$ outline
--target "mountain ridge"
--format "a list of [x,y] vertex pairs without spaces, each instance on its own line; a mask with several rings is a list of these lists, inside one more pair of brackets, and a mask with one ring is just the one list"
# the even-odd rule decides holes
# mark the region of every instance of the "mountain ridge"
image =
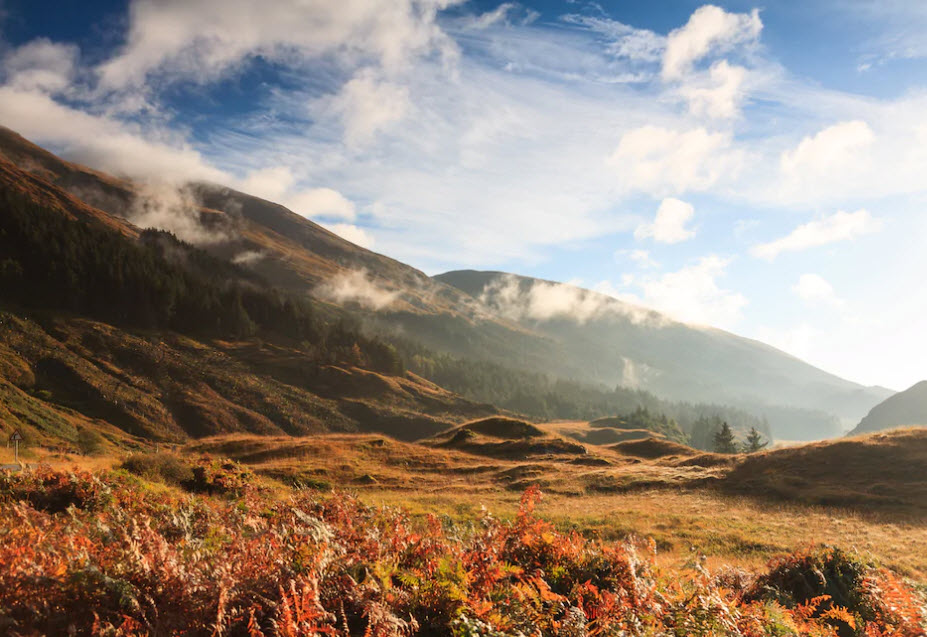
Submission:
[[889,397],[884,401],[873,407],[870,411],[848,435],[851,436],[882,431],[900,427],[927,425],[927,380],[919,382],[907,389]]
[[[434,277],[505,311],[512,310],[524,327],[569,343],[567,351],[583,351],[590,365],[597,364],[599,369],[607,369],[610,361],[624,360],[626,377],[629,365],[645,371],[637,377],[641,388],[674,400],[700,399],[741,406],[759,400],[771,407],[780,404],[835,413],[846,420],[889,395],[891,390],[875,387],[866,387],[838,377],[764,343],[715,328],[686,325],[655,312],[633,306],[603,294],[566,284],[496,271],[461,270],[443,273]],[[566,312],[555,312],[543,303],[545,293],[557,300],[570,294],[588,315],[573,318]],[[781,423],[777,437],[788,439],[809,439],[800,431],[784,431]],[[828,434],[839,435],[842,431],[835,427]],[[618,375],[613,367],[613,378],[602,378],[607,383]]]
[[[412,339],[435,351],[476,360],[485,360],[528,371],[541,370],[552,377],[610,387],[632,381],[661,396],[676,400],[729,403],[767,416],[780,424],[780,438],[812,439],[841,434],[839,423],[824,414],[829,412],[854,421],[888,394],[883,390],[863,387],[831,376],[769,346],[710,328],[696,328],[668,320],[652,310],[633,308],[632,313],[669,327],[635,332],[643,338],[623,340],[602,332],[603,325],[594,321],[579,326],[560,321],[558,329],[496,310],[479,297],[446,282],[448,273],[431,278],[414,267],[355,245],[281,205],[222,186],[198,183],[185,186],[186,205],[184,223],[192,222],[208,236],[200,248],[220,259],[237,263],[290,293],[310,295],[335,310],[344,307],[376,333]],[[17,170],[43,178],[69,192],[71,197],[109,213],[104,221],[129,236],[139,234],[139,209],[159,204],[140,184],[62,160],[7,129],[0,129],[0,153],[18,166]],[[707,383],[704,372],[721,346],[743,350],[738,359],[745,376],[756,376],[751,391],[730,391],[724,376]],[[807,390],[808,396],[795,397],[769,390],[764,373],[776,380],[782,373],[767,367],[771,359],[827,381]],[[681,362],[676,358],[690,349],[693,338],[706,356]],[[806,413],[792,409],[796,402]],[[600,342],[610,343],[604,352]]]

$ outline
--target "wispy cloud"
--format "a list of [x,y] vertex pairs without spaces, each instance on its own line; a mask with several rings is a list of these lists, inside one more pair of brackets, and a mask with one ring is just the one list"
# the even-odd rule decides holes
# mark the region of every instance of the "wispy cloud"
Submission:
[[754,246],[750,251],[756,257],[772,260],[782,253],[799,251],[843,241],[851,240],[861,236],[879,231],[884,223],[879,219],[874,217],[865,209],[854,212],[838,211],[832,215],[803,224],[785,236],[770,242]]

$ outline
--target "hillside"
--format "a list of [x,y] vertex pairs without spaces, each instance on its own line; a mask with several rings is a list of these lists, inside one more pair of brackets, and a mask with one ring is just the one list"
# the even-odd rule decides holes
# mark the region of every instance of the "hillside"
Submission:
[[[317,298],[319,312],[333,319],[347,311],[364,322],[365,329],[471,362],[488,361],[512,370],[524,370],[577,383],[571,394],[613,389],[618,385],[678,401],[736,406],[770,422],[774,437],[799,440],[840,435],[842,428],[837,418],[854,422],[891,392],[877,388],[865,388],[824,373],[770,347],[717,330],[703,329],[672,322],[654,312],[645,312],[599,295],[564,287],[582,300],[581,308],[611,308],[579,322],[559,315],[540,319],[514,313],[480,291],[501,276],[496,273],[458,272],[430,278],[417,269],[355,245],[282,206],[215,184],[192,184],[181,188],[135,183],[63,160],[6,129],[0,129],[0,154],[9,160],[6,180],[21,184],[37,180],[60,187],[57,195],[77,218],[94,218],[128,236],[139,236],[139,227],[152,223],[170,230],[220,260],[237,264],[239,277],[250,275],[288,292]],[[540,378],[533,388],[523,385],[509,399],[510,410],[547,403],[550,418],[611,416],[615,409],[581,415],[557,408],[564,400],[547,401],[550,392]],[[624,410],[647,404],[645,398],[627,399]],[[525,289],[540,282],[521,277],[516,284]],[[403,355],[410,359],[418,352],[407,347]],[[427,377],[429,364],[416,369]]]
[[852,508],[873,511],[879,508],[901,510],[920,517],[927,513],[927,428],[910,428],[780,449],[745,456],[725,478],[722,489],[730,493],[746,494],[756,497]]
[[[651,311],[643,310],[601,294],[563,284],[497,272],[457,271],[438,275],[435,279],[454,286],[508,318],[559,343],[565,356],[576,365],[584,364],[589,376],[597,382],[635,386],[674,400],[729,403],[767,416],[776,438],[802,440],[837,436],[843,431],[838,421],[825,417],[827,413],[849,420],[892,393],[887,389],[861,386],[824,372],[768,345],[719,330],[681,324]],[[563,298],[575,299],[576,312],[564,310]]]
[[495,408],[471,402],[403,370],[394,348],[342,322],[325,322],[310,302],[280,293],[254,274],[214,258],[166,234],[124,226],[37,176],[26,175],[0,158],[0,174],[14,177],[0,181],[0,306],[0,416],[0,427],[5,435],[18,428],[32,444],[96,452],[111,446],[138,446],[142,440],[177,441],[230,432],[301,435],[333,431],[377,431],[408,440],[429,436],[465,419],[496,413]]
[[848,435],[855,435],[895,428],[916,425],[927,425],[927,381],[922,381],[908,389],[892,396],[874,407]]

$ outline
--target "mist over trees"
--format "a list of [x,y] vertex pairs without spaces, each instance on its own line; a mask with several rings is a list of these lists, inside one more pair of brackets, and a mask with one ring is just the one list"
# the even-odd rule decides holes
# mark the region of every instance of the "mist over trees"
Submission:
[[394,347],[380,340],[366,335],[348,320],[326,322],[319,319],[309,300],[280,292],[246,270],[211,256],[163,231],[145,230],[136,242],[99,224],[73,220],[8,191],[0,194],[0,255],[0,300],[27,308],[75,313],[119,325],[145,329],[169,329],[184,333],[210,337],[239,338],[263,335],[290,340],[323,362],[345,362],[391,373],[400,373],[403,367]]

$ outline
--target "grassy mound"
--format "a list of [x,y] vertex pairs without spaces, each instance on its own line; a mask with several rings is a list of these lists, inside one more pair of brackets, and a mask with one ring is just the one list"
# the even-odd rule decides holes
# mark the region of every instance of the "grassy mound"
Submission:
[[424,442],[426,444],[463,451],[473,454],[497,458],[517,459],[533,456],[579,456],[587,454],[585,446],[545,432],[536,426],[521,420],[501,417],[492,417],[468,423],[444,432]]
[[927,428],[912,428],[774,450],[746,456],[726,477],[723,487],[730,492],[817,504],[869,509],[873,507],[910,507],[922,511],[927,504]]
[[512,440],[541,437],[546,436],[545,432],[534,425],[525,421],[503,417],[490,417],[464,424],[459,428],[489,437]]
[[693,456],[699,454],[699,452],[685,445],[667,440],[652,438],[628,441],[611,445],[607,448],[624,455],[649,459],[654,459],[672,456]]

